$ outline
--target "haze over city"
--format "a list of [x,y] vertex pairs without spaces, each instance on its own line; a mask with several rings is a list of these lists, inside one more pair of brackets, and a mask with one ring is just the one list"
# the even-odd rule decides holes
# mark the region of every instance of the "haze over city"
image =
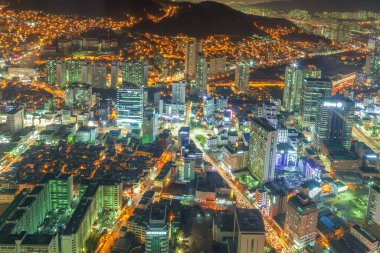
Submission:
[[10,1],[2,0],[0,7],[0,253],[310,253],[380,253],[380,5],[377,0],[276,0],[205,1],[137,0],[26,0]]

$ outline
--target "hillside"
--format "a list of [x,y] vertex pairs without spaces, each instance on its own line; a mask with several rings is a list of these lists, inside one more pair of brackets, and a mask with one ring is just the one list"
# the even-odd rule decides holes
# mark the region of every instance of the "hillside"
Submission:
[[325,11],[329,12],[358,11],[367,11],[380,12],[380,0],[291,0],[289,1],[276,1],[254,4],[253,6],[264,8],[268,8],[277,11],[285,11],[287,12],[293,9],[301,9],[306,10],[310,12],[321,12]]

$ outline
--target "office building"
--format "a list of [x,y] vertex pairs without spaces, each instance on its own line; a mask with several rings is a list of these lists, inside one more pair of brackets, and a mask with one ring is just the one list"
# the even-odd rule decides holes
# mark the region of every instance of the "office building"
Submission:
[[148,70],[148,63],[145,61],[141,60],[137,60],[135,61],[126,61],[121,64],[122,80],[123,83],[128,83],[133,84],[135,85],[146,86],[148,82],[149,71]]
[[142,128],[142,132],[143,136],[142,141],[143,144],[152,142],[157,138],[158,132],[158,114],[156,110],[154,109],[145,109],[144,112],[143,117]]
[[148,225],[147,225],[145,237],[145,253],[169,253],[169,233],[167,217],[167,207],[157,204],[151,206],[151,208]]
[[249,81],[250,67],[250,63],[247,61],[240,61],[236,63],[235,68],[235,87],[240,91],[246,91],[249,87]]
[[265,215],[273,219],[281,215],[284,215],[286,212],[288,197],[287,191],[283,187],[283,186],[279,184],[275,181],[271,181],[264,184],[262,188],[257,189],[255,193],[256,202],[261,210],[265,213]]
[[75,142],[78,143],[86,143],[91,144],[95,143],[96,140],[98,136],[98,128],[93,126],[81,126],[77,131],[75,135]]
[[179,104],[185,104],[186,100],[186,83],[180,81],[177,83],[173,83],[172,86],[172,103]]
[[303,82],[305,78],[321,78],[321,70],[313,66],[309,66],[303,67],[297,63],[293,63],[286,67],[285,76],[285,82],[283,98],[283,106],[285,111],[289,112],[300,111]]
[[65,93],[65,103],[68,108],[73,109],[89,110],[91,108],[92,104],[92,88],[89,84],[81,83],[72,83],[66,88]]
[[14,109],[8,112],[7,113],[6,118],[6,122],[7,130],[11,132],[11,133],[15,133],[20,130],[24,128],[24,109]]
[[243,209],[237,208],[235,211],[234,224],[234,228],[233,241],[235,252],[240,253],[249,253],[253,252],[258,253],[264,253],[265,240],[265,228],[263,218],[259,210],[257,209]]
[[249,151],[247,147],[238,147],[234,145],[227,145],[222,148],[222,164],[224,168],[232,172],[248,168],[249,155]]
[[370,233],[363,228],[357,224],[356,224],[352,226],[349,233],[366,246],[370,253],[378,253],[379,247],[379,240]]
[[195,95],[200,98],[206,93],[207,95],[207,61],[205,57],[202,53],[199,53],[197,60],[195,78],[195,87],[193,87],[192,95]]
[[380,187],[375,185],[370,188],[368,196],[367,210],[365,220],[365,229],[369,231],[372,234],[379,240],[380,238]]
[[318,111],[316,119],[315,130],[315,139],[319,147],[324,143],[338,145],[342,146],[348,150],[352,149],[351,148],[352,128],[354,119],[354,115],[355,103],[347,98],[332,97],[330,98],[322,98],[319,103]]
[[250,137],[249,150],[249,163],[248,167],[251,172],[260,183],[265,183],[265,182],[273,180],[275,175],[276,151],[278,135],[277,129],[265,118],[253,118],[251,125]]
[[183,168],[180,168],[179,175],[181,181],[184,182],[189,182],[195,179],[196,158],[196,157],[195,153],[191,152],[184,152],[183,159]]
[[113,61],[111,65],[111,75],[110,88],[115,89],[118,87],[119,71],[119,63],[117,61]]
[[57,61],[55,60],[47,60],[45,65],[46,77],[46,83],[47,83],[51,85],[55,85],[56,83],[56,75]]
[[199,53],[202,52],[202,48],[201,43],[198,39],[190,39],[185,45],[185,67],[184,74],[187,81],[191,80],[195,78],[196,69],[197,63],[197,58]]
[[318,108],[319,100],[325,97],[331,97],[332,91],[332,83],[329,79],[325,79],[305,78],[302,89],[301,108],[302,123],[301,123],[303,127],[308,127],[313,129],[315,125]]
[[317,205],[306,196],[301,194],[297,194],[288,200],[285,223],[285,229],[288,235],[291,242],[293,252],[297,252],[304,249],[311,243],[315,241],[317,230],[318,212]]
[[365,72],[367,75],[367,81],[369,82],[378,81],[380,78],[380,37],[372,37],[374,38],[370,38],[368,42],[368,46],[369,54],[367,55],[365,68]]
[[226,68],[226,58],[223,56],[218,56],[210,58],[209,63],[209,74],[213,75],[218,74],[225,72]]
[[142,122],[143,118],[143,110],[144,90],[143,86],[140,86],[126,83],[117,89],[117,95],[117,125],[125,127],[141,127]]

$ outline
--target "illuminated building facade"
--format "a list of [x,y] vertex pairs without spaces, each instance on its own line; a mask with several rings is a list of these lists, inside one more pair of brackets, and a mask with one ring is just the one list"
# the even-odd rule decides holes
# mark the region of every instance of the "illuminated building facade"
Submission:
[[253,118],[251,125],[249,149],[249,163],[248,167],[251,172],[260,183],[263,183],[274,179],[275,169],[276,155],[276,151],[278,135],[277,129],[273,127],[273,126],[269,121],[264,118]]
[[144,112],[143,116],[142,129],[143,136],[142,141],[143,144],[152,142],[157,138],[158,132],[158,114],[156,110],[154,109],[145,109]]
[[308,78],[304,80],[302,91],[301,107],[302,125],[303,127],[307,127],[314,128],[318,109],[319,100],[324,97],[331,97],[332,91],[332,82],[328,79],[322,79]]
[[144,90],[143,86],[140,86],[126,83],[119,87],[117,91],[117,125],[127,127],[141,127],[142,122],[143,118],[143,112]]
[[350,150],[351,146],[352,132],[352,128],[354,120],[354,115],[355,103],[347,98],[334,97],[330,98],[322,98],[320,101],[317,115],[316,119],[315,132],[315,139],[319,147],[324,143],[334,144],[342,146],[348,150]]
[[126,61],[121,64],[122,80],[123,83],[128,83],[140,86],[146,86],[148,81],[148,77],[149,73],[148,68],[148,64],[147,62],[142,60],[137,60],[139,61]]
[[145,240],[145,253],[169,253],[169,231],[167,221],[167,210],[166,206],[162,206],[158,204],[156,205],[152,205],[148,224],[146,229]]
[[236,63],[235,68],[235,87],[240,91],[246,91],[249,87],[249,79],[250,67],[250,63],[247,61],[240,61]]

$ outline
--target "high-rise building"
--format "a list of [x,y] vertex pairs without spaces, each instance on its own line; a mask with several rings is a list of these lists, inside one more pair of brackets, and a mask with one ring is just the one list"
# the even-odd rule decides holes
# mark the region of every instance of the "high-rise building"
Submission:
[[263,218],[259,210],[257,209],[241,209],[239,208],[235,210],[234,221],[233,245],[237,253],[264,253],[265,239],[265,228]]
[[177,83],[173,83],[172,86],[172,103],[181,104],[185,104],[186,100],[186,83],[180,81]]
[[142,125],[142,130],[143,136],[142,143],[144,144],[153,142],[156,138],[158,134],[158,114],[156,110],[154,109],[145,109],[144,111]]
[[93,66],[93,72],[92,83],[93,87],[100,88],[107,88],[107,67],[105,64],[101,63],[95,63]]
[[93,65],[88,61],[81,61],[80,64],[81,77],[81,81],[82,83],[91,84],[93,83]]
[[303,67],[296,63],[292,63],[292,64],[286,67],[285,76],[285,84],[283,98],[283,104],[285,111],[289,112],[298,111],[300,110],[303,83],[305,78],[321,78],[321,70],[316,68],[317,67],[311,66]]
[[350,151],[351,145],[352,129],[354,118],[354,114],[355,104],[353,101],[346,98],[334,97],[330,98],[322,98],[319,103],[318,111],[316,119],[315,130],[315,138],[317,142],[319,147],[324,143],[340,145]]
[[273,101],[269,100],[270,101],[264,101],[262,104],[262,106],[257,108],[258,110],[258,117],[262,117],[267,119],[275,128],[277,128],[277,124],[278,118],[277,120],[277,115],[279,112],[279,106],[275,103]]
[[113,61],[111,65],[111,77],[110,88],[115,89],[116,89],[118,85],[119,71],[119,63],[117,61]]
[[210,58],[209,63],[209,74],[213,75],[215,74],[219,74],[225,72],[226,68],[226,58],[223,56],[218,56]]
[[303,85],[301,103],[302,126],[307,127],[314,128],[317,114],[319,99],[326,97],[331,97],[332,91],[332,82],[328,79],[305,78]]
[[240,61],[236,63],[235,68],[235,84],[236,88],[240,91],[246,91],[249,87],[249,79],[250,67],[250,63],[247,61]]
[[191,39],[186,43],[185,48],[185,68],[184,73],[186,80],[191,80],[195,78],[195,77],[197,62],[198,52],[199,54],[202,50],[201,42],[199,40],[195,39]]
[[88,110],[91,108],[92,102],[92,88],[89,84],[81,83],[72,83],[66,88],[65,93],[65,104],[71,109],[75,109]]
[[138,61],[126,61],[121,64],[122,78],[122,82],[125,83],[130,83],[130,84],[146,86],[148,82],[148,74],[149,76],[148,68],[148,64],[146,61],[140,60],[136,60]]
[[56,84],[56,75],[57,61],[55,60],[50,60],[46,61],[45,70],[46,68],[46,83],[52,85]]
[[203,118],[207,120],[205,121],[209,121],[213,119],[215,115],[214,114],[215,110],[215,106],[214,97],[212,96],[204,96],[203,99]]
[[366,230],[367,230],[377,237],[378,241],[380,238],[380,187],[375,185],[370,188],[368,196],[367,213],[366,211],[365,226]]
[[297,194],[288,200],[285,222],[285,229],[288,234],[291,241],[292,249],[295,253],[303,249],[309,244],[314,242],[316,237],[317,231],[318,212],[317,205],[306,196],[301,194]]
[[166,207],[158,204],[154,204],[151,206],[151,210],[148,224],[146,229],[145,240],[145,253],[169,253],[169,234],[167,216],[167,211]]
[[184,169],[180,168],[180,180],[184,182],[189,182],[195,179],[196,158],[196,157],[195,153],[191,152],[185,152],[183,156],[183,168]]
[[276,150],[277,144],[278,134],[277,130],[267,119],[263,118],[253,118],[251,126],[251,134],[249,148],[249,163],[248,167],[251,172],[260,183],[262,183],[273,180],[275,175]]
[[181,150],[184,148],[189,146],[190,144],[190,127],[182,127],[179,129],[178,136],[178,149]]
[[8,112],[7,111],[6,120],[7,130],[11,132],[12,133],[14,133],[24,128],[24,109],[14,109]]
[[56,67],[56,82],[58,86],[58,87],[63,88],[66,86],[67,82],[67,65],[65,61],[63,60],[57,60]]
[[207,93],[207,61],[205,57],[202,53],[199,53],[197,60],[195,78],[195,91],[192,92],[192,94],[198,96],[200,99],[206,91]]
[[77,60],[71,60],[73,59],[66,61],[67,67],[67,83],[69,84],[78,82],[82,82],[82,77],[81,68],[82,62]]
[[143,118],[143,110],[144,90],[143,86],[136,85],[127,83],[125,83],[120,87],[118,88],[117,93],[117,125],[125,127],[141,127],[142,122]]
[[373,37],[375,38],[370,38],[368,44],[369,54],[367,55],[366,62],[365,73],[367,74],[368,78],[368,82],[376,81],[380,79],[380,37]]

